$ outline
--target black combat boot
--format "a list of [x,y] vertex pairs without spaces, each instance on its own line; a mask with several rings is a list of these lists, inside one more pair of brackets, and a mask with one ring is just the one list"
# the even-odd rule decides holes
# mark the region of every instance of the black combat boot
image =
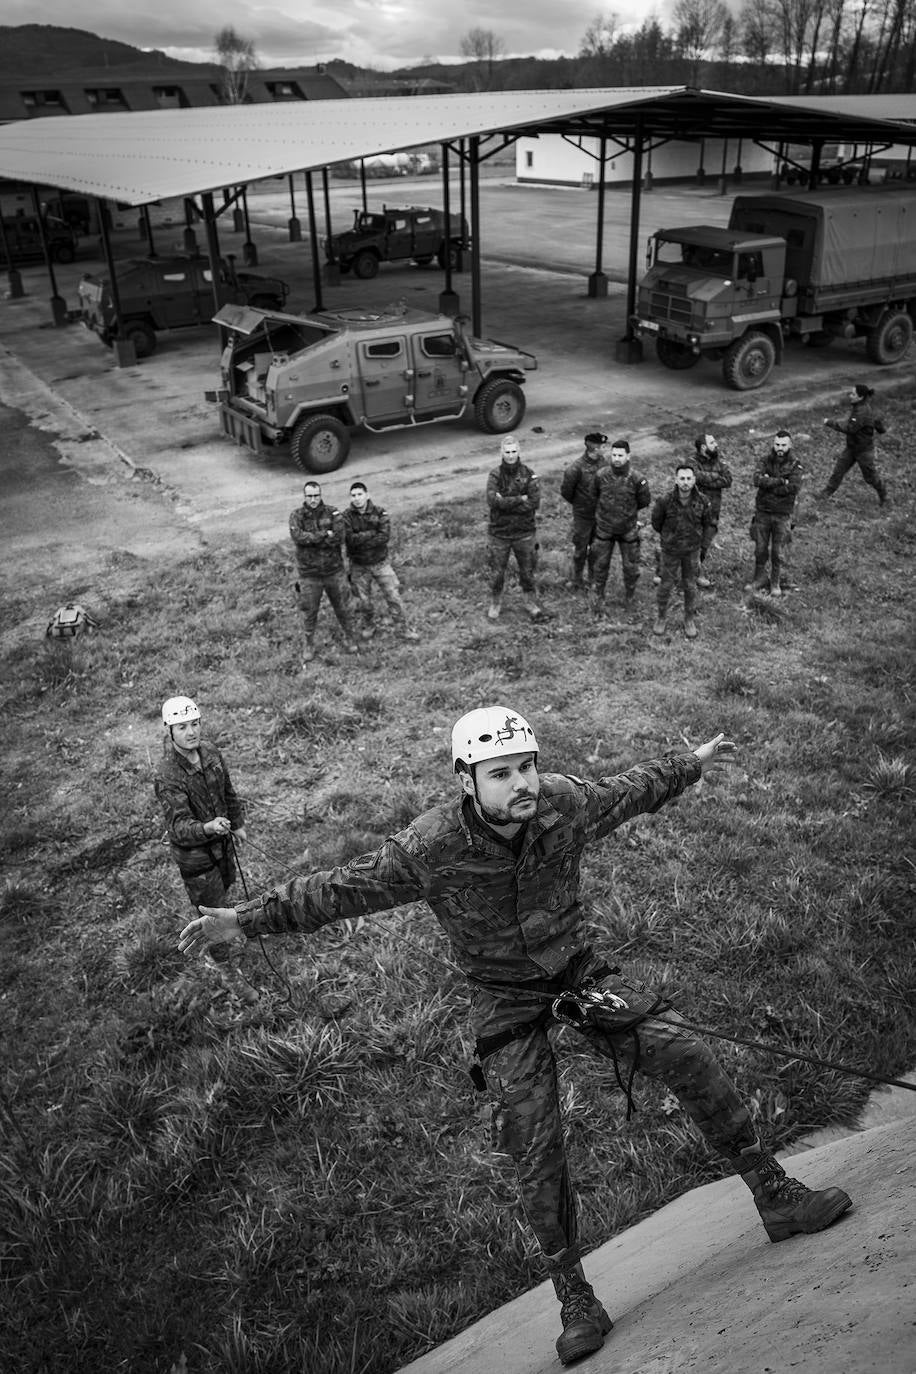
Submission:
[[816,1233],[830,1226],[853,1205],[850,1197],[841,1189],[834,1187],[819,1191],[810,1190],[800,1182],[788,1176],[773,1156],[763,1151],[755,1152],[752,1147],[741,1152],[753,1164],[749,1170],[742,1170],[742,1177],[752,1191],[755,1204],[771,1241],[778,1242],[798,1233]]
[[556,1342],[558,1358],[564,1366],[601,1348],[606,1334],[612,1329],[613,1323],[585,1277],[580,1262],[572,1269],[551,1270],[551,1278],[561,1306],[561,1318],[563,1332]]

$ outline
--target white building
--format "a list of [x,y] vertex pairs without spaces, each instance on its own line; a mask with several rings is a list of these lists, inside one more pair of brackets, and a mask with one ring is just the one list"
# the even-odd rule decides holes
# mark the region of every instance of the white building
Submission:
[[[707,139],[694,142],[669,142],[643,153],[643,178],[650,174],[653,181],[665,181],[695,179],[700,168],[708,181],[725,174],[732,179],[738,166],[743,176],[773,176],[776,163],[775,157],[750,141]],[[596,138],[583,138],[574,142],[557,134],[537,137],[520,137],[516,144],[516,173],[518,182],[580,186],[598,184],[600,141]],[[632,181],[632,155],[608,138],[606,153],[605,180],[608,186]]]

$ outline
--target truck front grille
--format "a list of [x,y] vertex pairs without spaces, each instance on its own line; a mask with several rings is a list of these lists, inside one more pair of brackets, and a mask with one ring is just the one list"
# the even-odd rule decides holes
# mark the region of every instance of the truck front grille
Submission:
[[649,317],[658,321],[666,320],[686,326],[690,324],[692,317],[690,301],[683,295],[655,290],[651,292],[650,301]]

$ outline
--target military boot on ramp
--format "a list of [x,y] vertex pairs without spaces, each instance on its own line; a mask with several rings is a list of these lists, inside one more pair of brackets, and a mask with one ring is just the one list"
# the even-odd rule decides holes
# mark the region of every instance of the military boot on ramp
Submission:
[[753,1168],[741,1174],[751,1191],[770,1241],[778,1242],[799,1233],[812,1234],[829,1227],[853,1205],[850,1197],[841,1189],[834,1187],[818,1191],[810,1190],[802,1183],[788,1176],[771,1155],[761,1154],[755,1159]]
[[613,1323],[584,1276],[580,1263],[572,1270],[551,1270],[551,1278],[560,1303],[563,1332],[556,1342],[557,1355],[564,1366],[598,1350],[603,1346],[605,1335],[612,1329]]

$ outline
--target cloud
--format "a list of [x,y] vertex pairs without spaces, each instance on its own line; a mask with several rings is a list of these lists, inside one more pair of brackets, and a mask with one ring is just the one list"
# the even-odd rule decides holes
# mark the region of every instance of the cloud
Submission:
[[[507,0],[495,14],[491,0],[466,0],[460,8],[431,6],[428,0],[313,0],[303,18],[301,0],[269,5],[237,0],[229,13],[223,0],[157,0],[156,5],[133,6],[121,0],[42,0],[41,23],[78,28],[146,49],[157,48],[183,60],[212,61],[216,33],[229,22],[241,36],[252,40],[263,66],[308,65],[337,58],[382,69],[415,63],[428,54],[445,61],[459,59],[461,39],[474,27],[494,31],[507,55],[576,55],[583,33],[599,12],[616,11],[621,24],[642,18],[645,11],[632,0],[602,5],[595,0]],[[3,0],[2,20],[10,26],[35,22],[34,0]]]

